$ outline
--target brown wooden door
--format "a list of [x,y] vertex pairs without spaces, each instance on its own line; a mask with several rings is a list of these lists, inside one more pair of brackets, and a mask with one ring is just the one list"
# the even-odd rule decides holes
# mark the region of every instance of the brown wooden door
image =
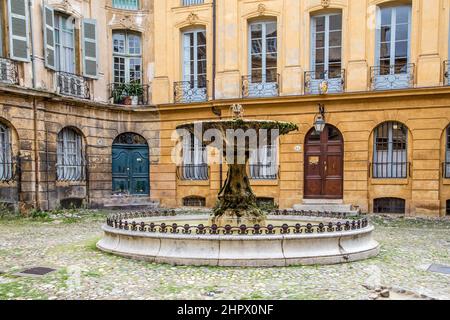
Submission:
[[307,199],[343,199],[343,162],[344,148],[342,135],[338,129],[328,124],[322,134],[318,134],[313,128],[308,134],[305,143],[305,159],[304,164],[305,176],[304,197]]

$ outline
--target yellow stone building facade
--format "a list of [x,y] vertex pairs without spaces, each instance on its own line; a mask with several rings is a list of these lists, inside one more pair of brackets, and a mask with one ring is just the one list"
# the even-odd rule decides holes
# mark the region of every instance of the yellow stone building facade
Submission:
[[[185,206],[212,206],[226,174],[224,166],[208,163],[218,152],[196,144],[184,147],[182,163],[174,164],[172,153],[178,142],[174,133],[176,126],[187,121],[230,118],[229,105],[240,104],[245,108],[245,117],[295,122],[300,130],[281,138],[278,144],[257,154],[249,169],[254,190],[261,202],[272,202],[283,209],[299,205],[336,203],[351,205],[365,212],[393,212],[416,216],[446,216],[450,206],[450,89],[448,79],[450,0],[375,1],[362,0],[215,0],[164,0],[36,1],[10,0],[2,2],[2,69],[14,71],[0,73],[0,139],[4,146],[1,193],[4,202],[49,209],[77,199],[93,207],[149,205],[153,203],[169,208]],[[321,110],[327,125],[321,134],[313,127]],[[11,16],[28,28],[11,27]],[[72,150],[82,150],[79,158]],[[266,168],[277,169],[268,174]]]

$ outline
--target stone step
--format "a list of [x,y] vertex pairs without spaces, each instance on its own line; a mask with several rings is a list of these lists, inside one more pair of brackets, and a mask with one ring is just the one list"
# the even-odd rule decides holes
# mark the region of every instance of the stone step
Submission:
[[360,213],[360,210],[355,208],[351,205],[339,204],[328,203],[326,204],[302,204],[294,205],[294,210],[301,211],[324,212],[345,213],[356,214]]
[[147,196],[139,196],[117,195],[119,196],[114,195],[104,201],[104,207],[108,209],[119,210],[130,210],[151,209],[155,209],[159,207],[159,202],[153,201]]

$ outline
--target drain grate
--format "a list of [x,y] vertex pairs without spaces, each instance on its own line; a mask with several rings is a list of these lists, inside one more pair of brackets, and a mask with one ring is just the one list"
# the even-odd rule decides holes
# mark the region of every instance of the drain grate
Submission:
[[17,274],[17,275],[26,276],[43,276],[57,270],[54,269],[45,267],[37,267],[33,268],[27,269]]
[[432,264],[428,269],[429,272],[445,274],[450,275],[450,266],[440,265],[436,264]]

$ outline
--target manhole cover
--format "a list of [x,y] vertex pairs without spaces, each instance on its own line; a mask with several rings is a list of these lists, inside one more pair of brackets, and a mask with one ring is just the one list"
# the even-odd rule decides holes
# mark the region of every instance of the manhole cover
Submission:
[[440,265],[436,264],[432,264],[428,269],[429,272],[439,273],[444,274],[450,275],[450,266]]
[[34,268],[27,269],[19,273],[17,273],[17,275],[22,276],[43,276],[52,272],[56,270],[54,269],[43,267],[36,267]]

